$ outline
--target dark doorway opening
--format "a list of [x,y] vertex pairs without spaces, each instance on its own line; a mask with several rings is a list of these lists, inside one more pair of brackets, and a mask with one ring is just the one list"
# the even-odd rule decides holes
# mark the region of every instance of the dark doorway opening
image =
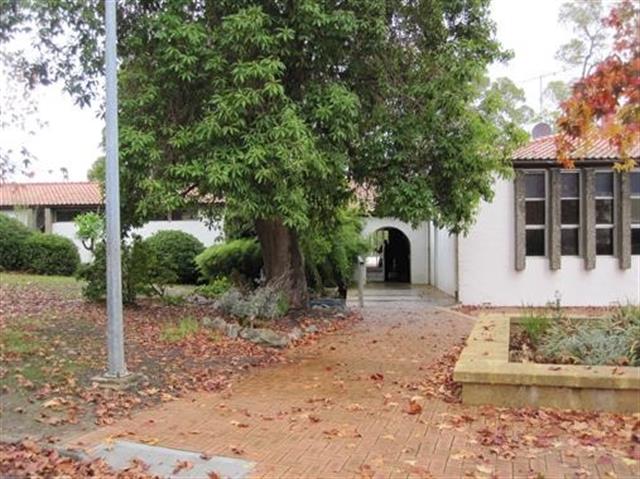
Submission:
[[410,283],[410,241],[404,233],[396,228],[389,227],[380,229],[373,233],[374,252],[367,259],[367,282],[385,282],[406,283]]

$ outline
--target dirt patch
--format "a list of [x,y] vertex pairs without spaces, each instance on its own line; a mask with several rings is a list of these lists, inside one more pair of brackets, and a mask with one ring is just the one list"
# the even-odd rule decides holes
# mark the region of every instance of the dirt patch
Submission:
[[[80,297],[81,285],[70,278],[61,278],[58,283],[50,278],[42,279],[18,275],[3,275],[0,299],[1,351],[2,367],[0,371],[2,407],[3,440],[18,440],[26,436],[60,438],[101,425],[111,424],[118,417],[127,416],[134,410],[174,400],[191,391],[215,391],[227,388],[233,377],[255,367],[286,361],[282,351],[257,345],[242,339],[232,339],[203,326],[203,319],[219,315],[211,306],[186,304],[170,306],[155,300],[141,300],[138,305],[125,308],[125,350],[128,369],[145,375],[146,380],[131,392],[120,392],[101,389],[91,379],[103,372],[106,364],[106,313],[104,305],[84,302]],[[307,314],[299,314],[271,323],[269,327],[282,332],[314,325],[317,332],[300,340],[295,344],[303,344],[327,332],[349,326],[357,317],[351,312],[334,321],[334,312],[314,311]],[[180,328],[182,324],[196,325],[176,335],[166,335],[172,328]]]

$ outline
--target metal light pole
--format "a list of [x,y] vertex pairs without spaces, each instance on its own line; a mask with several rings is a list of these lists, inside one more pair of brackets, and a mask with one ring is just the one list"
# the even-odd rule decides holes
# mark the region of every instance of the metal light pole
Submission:
[[120,378],[128,375],[125,363],[124,350],[122,298],[121,263],[120,209],[119,190],[118,136],[117,60],[116,44],[117,40],[116,21],[116,0],[105,0],[105,16],[106,38],[105,50],[106,90],[106,205],[107,313],[108,321],[107,326],[108,378]]

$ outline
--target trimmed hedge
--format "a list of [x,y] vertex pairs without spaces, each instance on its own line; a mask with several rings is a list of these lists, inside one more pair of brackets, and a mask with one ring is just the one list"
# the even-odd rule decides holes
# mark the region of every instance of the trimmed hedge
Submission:
[[23,269],[26,264],[26,258],[24,244],[27,239],[35,233],[19,221],[4,214],[0,214],[0,270],[5,270],[14,271]]
[[174,230],[163,230],[156,233],[144,241],[149,248],[155,253],[159,261],[167,268],[175,273],[178,282],[182,284],[193,284],[197,282],[199,275],[195,261],[195,257],[203,252],[204,248],[203,244],[191,234],[185,232]]
[[254,279],[259,277],[263,262],[262,259],[261,249],[256,239],[247,239],[234,240],[221,244],[211,246],[198,255],[195,260],[199,270],[203,277],[209,282],[221,277],[232,277],[240,275],[247,279]]
[[26,263],[25,270],[38,274],[49,275],[73,275],[76,271],[80,263],[80,258],[76,247],[70,239],[54,234],[35,233],[28,237],[24,242],[24,247]]

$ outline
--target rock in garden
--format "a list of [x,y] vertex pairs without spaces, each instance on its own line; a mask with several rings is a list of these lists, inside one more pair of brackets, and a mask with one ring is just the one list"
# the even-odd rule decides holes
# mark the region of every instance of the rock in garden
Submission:
[[226,333],[227,329],[227,324],[225,320],[219,317],[211,319],[212,318],[204,318],[202,321],[203,326],[210,328],[223,333]]
[[236,323],[227,323],[226,328],[226,335],[230,338],[234,339],[238,337],[241,329],[239,325]]
[[276,347],[281,348],[286,347],[289,343],[289,339],[287,336],[266,328],[264,329],[258,329],[260,342],[272,347]]
[[258,344],[263,344],[272,347],[282,348],[288,346],[290,339],[286,336],[266,328],[243,328],[239,334],[242,338]]
[[305,328],[305,333],[310,334],[314,334],[318,332],[319,331],[316,325],[310,325],[306,327]]
[[295,327],[289,332],[288,336],[292,341],[296,341],[301,340],[304,334],[303,332],[300,328],[296,327]]
[[257,342],[254,340],[258,338],[258,334],[256,329],[250,328],[242,328],[239,332],[239,336],[243,339],[248,340],[253,342]]

